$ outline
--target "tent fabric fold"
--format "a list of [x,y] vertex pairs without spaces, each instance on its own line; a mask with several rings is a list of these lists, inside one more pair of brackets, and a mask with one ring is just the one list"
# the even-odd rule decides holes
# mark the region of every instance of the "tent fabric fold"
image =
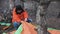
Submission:
[[[35,31],[35,26],[30,23],[22,21],[22,26],[21,25],[19,26],[20,28],[19,27],[15,33],[17,34],[37,34],[37,31]],[[22,27],[22,31],[21,28],[21,26]],[[18,32],[19,29],[19,33]],[[20,32],[20,30],[21,30],[21,31]],[[17,32],[18,33],[16,33],[16,32]]]

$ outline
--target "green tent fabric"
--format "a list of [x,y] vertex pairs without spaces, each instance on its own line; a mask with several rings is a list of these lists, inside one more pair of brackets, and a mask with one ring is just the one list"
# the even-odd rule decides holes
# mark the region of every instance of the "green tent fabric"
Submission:
[[23,24],[21,24],[15,33],[16,34],[21,34],[22,30],[23,30],[22,25]]
[[57,30],[59,29],[49,28],[46,30]]
[[10,23],[6,23],[6,26],[10,26],[12,24]]
[[6,34],[4,31],[3,34]]
[[10,23],[0,22],[0,25],[9,26],[12,24]]
[[0,22],[0,25],[5,25],[7,23],[3,22]]

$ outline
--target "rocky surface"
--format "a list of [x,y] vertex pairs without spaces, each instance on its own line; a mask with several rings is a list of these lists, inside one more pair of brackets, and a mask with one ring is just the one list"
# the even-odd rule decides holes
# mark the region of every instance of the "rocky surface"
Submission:
[[48,27],[51,27],[60,29],[60,2],[58,2],[54,1],[53,3],[52,1],[47,9],[46,16],[46,20]]

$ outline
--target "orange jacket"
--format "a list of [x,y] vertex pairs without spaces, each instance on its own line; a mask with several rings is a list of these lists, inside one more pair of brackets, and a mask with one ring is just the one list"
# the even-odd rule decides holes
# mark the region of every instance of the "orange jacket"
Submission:
[[24,12],[20,14],[16,14],[15,10],[17,9],[15,7],[13,10],[12,21],[12,22],[16,22],[14,21],[19,22],[22,20],[24,20],[24,18],[28,18],[28,14],[25,10]]

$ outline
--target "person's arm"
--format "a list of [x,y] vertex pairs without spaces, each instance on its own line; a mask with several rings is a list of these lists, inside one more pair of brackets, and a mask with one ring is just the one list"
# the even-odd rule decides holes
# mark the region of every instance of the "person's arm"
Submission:
[[24,15],[24,21],[27,21],[28,17],[28,14],[25,10]]
[[27,21],[27,18],[25,18],[24,21]]

